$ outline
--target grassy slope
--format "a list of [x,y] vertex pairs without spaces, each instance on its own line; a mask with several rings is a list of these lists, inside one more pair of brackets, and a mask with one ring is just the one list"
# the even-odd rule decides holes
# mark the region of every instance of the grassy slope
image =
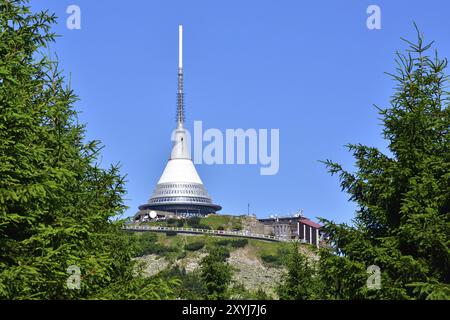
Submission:
[[[272,242],[260,240],[210,235],[198,235],[155,233],[134,233],[135,236],[141,239],[140,245],[151,250],[138,258],[147,265],[147,269],[154,274],[166,270],[171,266],[177,265],[189,272],[196,270],[202,257],[207,254],[207,248],[215,246],[225,246],[230,253],[229,263],[234,270],[233,281],[242,284],[249,290],[258,290],[262,288],[272,297],[276,297],[275,288],[285,270],[284,264],[286,256],[291,244],[282,242]],[[199,224],[214,229],[222,228],[226,230],[238,229],[247,223],[245,215],[240,217],[225,215],[211,215],[200,220]],[[306,253],[316,256],[315,249],[308,245],[302,245],[300,249]],[[165,221],[159,221],[157,225],[167,225]],[[202,244],[197,246],[198,242]]]
[[[200,224],[205,225],[211,228],[216,230],[222,228],[225,230],[231,230],[236,229],[240,230],[242,227],[242,219],[240,216],[224,215],[210,215],[200,219]],[[181,221],[177,222],[173,221],[173,225],[170,224],[166,221],[156,221],[152,222],[148,222],[144,224],[148,225],[157,226],[176,226],[177,223],[182,223]],[[184,223],[185,228],[188,223]]]
[[[204,242],[206,247],[220,245],[224,245],[223,242],[236,240],[241,238],[231,238],[207,235],[188,235],[178,234],[174,236],[168,236],[163,233],[157,233],[157,242],[164,247],[171,249],[167,255],[175,260],[177,256],[190,255],[191,252],[187,252],[184,248],[186,244],[197,242]],[[248,239],[248,243],[246,247],[251,254],[270,264],[269,260],[277,260],[278,264],[289,249],[289,243],[273,242],[264,241],[253,239]],[[218,215],[210,215],[200,219],[200,224],[205,225],[213,229],[223,228],[225,230],[240,229],[246,216]],[[316,249],[308,245],[302,245],[302,251],[307,251],[314,252]],[[167,225],[167,221],[159,221],[157,222],[149,222],[148,225]],[[236,249],[229,246],[230,252]],[[263,259],[268,257],[272,259]]]
[[225,231],[226,230],[237,229],[241,229],[242,225],[240,216],[222,215],[210,215],[206,217],[201,219],[201,223],[209,226],[213,229],[218,229],[219,227],[223,227]]
[[[168,250],[162,254],[160,254],[173,261],[181,257],[190,257],[194,252],[185,249],[185,246],[190,243],[201,242],[205,243],[205,248],[216,246],[226,246],[230,252],[239,249],[232,246],[231,242],[244,238],[232,238],[208,235],[190,235],[178,234],[174,236],[168,236],[163,233],[158,233],[156,242]],[[248,242],[245,247],[250,256],[256,257],[264,263],[265,265],[273,267],[280,267],[286,253],[289,249],[290,243],[274,242],[270,242],[252,239],[247,239]]]

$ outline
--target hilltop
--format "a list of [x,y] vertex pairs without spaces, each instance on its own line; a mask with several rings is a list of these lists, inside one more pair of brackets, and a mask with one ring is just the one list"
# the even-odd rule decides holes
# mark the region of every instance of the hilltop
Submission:
[[[195,274],[199,265],[200,260],[207,254],[207,250],[215,245],[226,248],[229,254],[227,260],[234,270],[233,276],[234,286],[238,287],[242,286],[247,290],[253,291],[262,290],[272,297],[276,297],[274,289],[285,271],[284,260],[290,247],[290,243],[284,242],[272,242],[261,240],[241,238],[234,238],[212,235],[196,235],[178,234],[172,231],[164,233],[142,232],[133,234],[140,244],[140,250],[136,258],[140,267],[145,275],[150,276],[176,269],[182,273]],[[254,223],[254,218],[247,216],[212,215],[205,217],[185,220],[173,219],[144,223],[150,225],[204,228],[218,230],[244,230],[250,228]],[[316,248],[305,244],[300,246],[300,250],[307,254],[312,259],[317,260]]]

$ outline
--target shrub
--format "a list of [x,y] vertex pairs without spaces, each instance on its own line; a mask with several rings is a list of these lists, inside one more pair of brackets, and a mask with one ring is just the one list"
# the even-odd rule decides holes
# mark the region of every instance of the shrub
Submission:
[[170,226],[176,226],[176,225],[178,221],[179,220],[177,220],[173,218],[170,218],[166,220],[167,225]]
[[197,271],[186,273],[186,270],[176,266],[169,269],[163,270],[159,275],[161,278],[170,280],[174,278],[181,280],[181,285],[174,288],[177,298],[191,300],[197,300],[201,299],[205,297],[207,293],[205,288],[201,280],[200,273]]
[[240,222],[234,222],[232,225],[232,230],[234,230],[238,231],[242,230],[242,226]]
[[130,247],[131,247],[134,256],[140,256],[152,253],[155,249],[156,246],[158,246],[157,241],[157,236],[155,233],[145,232],[146,233],[137,234],[131,233],[127,234],[131,243]]
[[186,250],[182,250],[178,253],[177,258],[178,259],[182,259],[186,257],[187,255],[187,254]]
[[203,241],[194,241],[196,242],[189,243],[184,246],[185,250],[192,251],[196,251],[201,249],[205,246],[205,242]]
[[221,240],[217,240],[216,243],[219,246],[228,246],[230,244],[231,240],[229,239],[219,239]]
[[176,227],[180,227],[180,228],[184,226],[185,221],[181,219],[179,220],[177,220],[176,223]]
[[221,257],[224,261],[228,258],[230,257],[230,251],[226,248],[221,248],[224,249],[220,251],[220,255]]
[[144,255],[155,254],[162,256],[164,256],[170,253],[176,252],[178,248],[174,247],[168,247],[160,244],[155,241],[145,241],[145,239],[137,239],[139,240],[135,240],[134,246],[134,250],[133,255],[139,257]]
[[248,239],[244,239],[225,239],[217,240],[216,243],[219,246],[230,246],[233,248],[238,248],[245,247],[248,243]]
[[230,242],[230,243],[233,248],[240,248],[245,247],[248,243],[248,239],[237,239]]
[[177,232],[175,231],[167,231],[165,232],[166,236],[170,237],[168,236],[176,236],[177,234]]
[[206,256],[201,260],[200,265],[201,279],[207,293],[205,298],[209,300],[221,300],[228,299],[229,297],[228,287],[232,279],[232,269],[229,264],[225,260],[226,248],[214,247],[209,250],[209,255]]
[[286,258],[291,253],[287,247],[280,247],[282,248],[278,248],[277,253],[278,258],[279,256],[280,261],[280,263],[281,261],[284,265]]
[[200,226],[200,219],[202,218],[198,217],[192,217],[186,220],[186,224],[190,227],[195,228],[199,228]]
[[262,252],[261,257],[262,261],[265,263],[276,266],[282,265],[282,261],[280,257],[281,256],[269,254],[263,253]]

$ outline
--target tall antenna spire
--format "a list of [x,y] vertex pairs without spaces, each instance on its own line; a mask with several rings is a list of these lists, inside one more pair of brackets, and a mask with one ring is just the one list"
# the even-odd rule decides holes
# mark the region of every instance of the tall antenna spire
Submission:
[[177,105],[177,127],[179,128],[183,128],[184,120],[184,104],[183,81],[183,55],[182,57],[183,49],[183,26],[179,24],[179,53],[178,76],[178,82]]

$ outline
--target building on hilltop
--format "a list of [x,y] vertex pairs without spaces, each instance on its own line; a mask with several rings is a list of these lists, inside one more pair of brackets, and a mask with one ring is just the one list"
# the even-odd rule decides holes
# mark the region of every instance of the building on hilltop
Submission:
[[288,239],[297,239],[304,243],[307,243],[318,247],[321,241],[322,234],[321,229],[321,225],[316,223],[305,217],[298,215],[299,216],[283,217],[274,217],[262,219],[258,219],[258,221],[271,231],[272,234],[276,236],[281,237]]

